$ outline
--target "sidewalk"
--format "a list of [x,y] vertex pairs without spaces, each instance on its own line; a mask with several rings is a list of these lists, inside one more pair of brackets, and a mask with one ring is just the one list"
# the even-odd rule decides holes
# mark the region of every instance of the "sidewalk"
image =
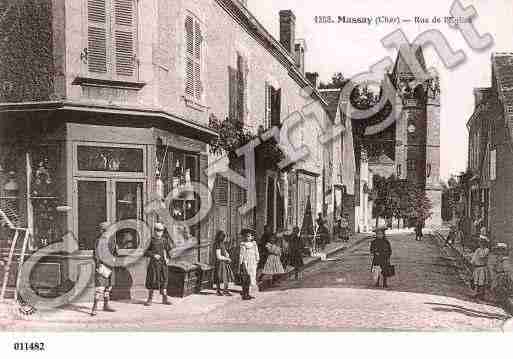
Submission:
[[[184,298],[171,298],[173,306],[165,306],[160,303],[160,297],[156,296],[153,307],[145,307],[143,304],[146,298],[134,298],[129,301],[116,301],[111,304],[117,311],[113,313],[107,313],[100,310],[95,318],[90,316],[90,303],[74,303],[61,308],[55,311],[43,312],[37,311],[33,314],[27,315],[20,313],[19,308],[14,302],[0,303],[0,331],[14,330],[18,331],[23,330],[70,330],[75,328],[101,330],[136,330],[140,328],[148,328],[148,324],[158,330],[166,330],[162,323],[174,322],[178,326],[182,323],[186,323],[192,318],[205,315],[219,308],[230,305],[243,305],[239,294],[240,287],[234,285],[230,287],[233,297],[217,296],[215,290],[205,290],[198,294],[194,294]],[[348,243],[340,242],[333,242],[327,245],[325,252],[327,259],[349,248],[356,246],[370,238],[371,234],[355,234]],[[304,257],[305,269],[321,261],[321,257]],[[263,291],[257,295],[257,302],[259,297],[264,297],[267,293]],[[288,278],[294,271],[289,267]],[[251,305],[252,301],[247,301],[244,305]]]

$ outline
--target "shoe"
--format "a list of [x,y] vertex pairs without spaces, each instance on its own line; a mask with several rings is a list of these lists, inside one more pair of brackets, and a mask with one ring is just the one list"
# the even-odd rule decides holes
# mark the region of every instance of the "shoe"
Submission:
[[234,296],[228,291],[223,291],[223,294],[221,295],[228,296]]
[[244,296],[243,295],[242,300],[248,300],[253,299],[249,296]]
[[167,296],[163,296],[162,303],[164,305],[171,305],[173,304],[169,301]]
[[152,302],[150,301],[146,301],[144,304],[144,306],[148,306],[146,307],[152,306]]
[[217,296],[223,296],[223,293],[222,292],[218,290],[219,291],[216,291]]
[[111,307],[110,308],[109,301],[107,300],[105,300],[104,303],[103,311],[108,312],[116,312],[116,310]]

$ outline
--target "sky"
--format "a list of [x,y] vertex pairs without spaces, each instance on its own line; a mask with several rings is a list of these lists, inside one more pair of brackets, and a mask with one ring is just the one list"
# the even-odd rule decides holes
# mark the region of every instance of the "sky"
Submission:
[[425,48],[424,53],[428,67],[435,67],[440,76],[441,94],[441,177],[445,179],[466,169],[467,163],[467,131],[466,124],[473,111],[474,105],[473,88],[490,86],[492,52],[513,52],[513,0],[460,0],[463,6],[474,6],[478,16],[474,19],[474,26],[481,35],[489,33],[495,42],[489,49],[478,52],[470,48],[459,31],[451,28],[446,24],[417,24],[413,23],[375,25],[353,24],[321,24],[315,22],[314,17],[328,15],[335,18],[339,16],[354,17],[395,16],[412,18],[416,16],[429,18],[449,16],[452,0],[435,0],[421,1],[399,0],[281,0],[248,0],[248,8],[275,38],[279,40],[279,10],[290,9],[296,14],[296,39],[306,39],[307,46],[306,59],[306,71],[319,73],[322,81],[328,81],[333,73],[340,72],[348,79],[360,73],[369,71],[371,66],[388,56],[394,62],[398,51],[383,47],[381,39],[399,28],[403,30],[410,42],[421,33],[431,29],[439,30],[445,36],[453,50],[462,50],[466,56],[466,61],[452,69],[446,68],[434,49],[429,46]]

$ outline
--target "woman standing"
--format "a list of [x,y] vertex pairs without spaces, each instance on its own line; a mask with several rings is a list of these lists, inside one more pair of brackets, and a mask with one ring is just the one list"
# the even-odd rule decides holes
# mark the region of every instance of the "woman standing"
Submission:
[[295,275],[295,279],[298,280],[302,279],[302,273],[304,265],[302,254],[303,249],[301,243],[300,235],[300,230],[297,226],[293,228],[293,231],[289,238],[289,255],[288,257],[290,265],[294,266]]
[[277,239],[275,235],[272,235],[269,240],[269,243],[265,246],[268,252],[268,256],[262,273],[265,276],[270,276],[271,284],[273,283],[277,275],[280,275],[285,273],[283,266],[280,259],[282,252],[281,248],[275,243]]
[[[217,290],[217,296],[233,296],[229,291],[229,285],[230,281],[233,281],[234,276],[230,264],[231,260],[225,246],[226,235],[221,229],[216,234],[214,242],[215,262],[215,270]],[[224,287],[223,291],[221,291],[221,282],[224,283]]]
[[155,223],[154,228],[154,234],[145,255],[150,258],[147,270],[146,283],[146,287],[149,291],[147,301],[145,302],[145,306],[151,306],[152,304],[153,294],[154,290],[159,290],[162,296],[162,303],[165,305],[171,305],[167,298],[168,275],[168,268],[167,264],[168,260],[171,256],[171,252],[172,248],[169,240],[163,236],[164,232],[164,225],[161,223]]
[[474,269],[473,272],[473,282],[476,291],[475,298],[483,300],[485,299],[485,288],[489,285],[490,275],[488,267],[488,260],[489,254],[488,241],[485,236],[480,236],[479,244],[479,248],[476,249],[472,256],[471,263]]
[[242,299],[245,300],[253,299],[254,297],[250,295],[250,287],[257,288],[257,269],[260,258],[259,253],[258,246],[254,239],[255,239],[254,232],[249,229],[242,229],[241,234],[242,239],[241,241],[240,248],[239,269],[242,282]]
[[376,288],[380,286],[380,278],[382,278],[383,288],[387,288],[387,277],[385,273],[385,269],[390,265],[390,259],[392,252],[390,242],[386,239],[385,235],[386,227],[382,226],[384,227],[379,227],[374,230],[376,237],[371,243],[370,252],[373,257],[371,266],[374,280]]

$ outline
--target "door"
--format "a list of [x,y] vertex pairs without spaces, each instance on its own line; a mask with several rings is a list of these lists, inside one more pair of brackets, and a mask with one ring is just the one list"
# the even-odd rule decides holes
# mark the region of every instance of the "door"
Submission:
[[[144,180],[94,178],[77,178],[75,182],[75,201],[76,205],[75,220],[75,234],[77,232],[80,250],[93,250],[95,242],[99,235],[99,224],[106,221],[112,224],[123,220],[134,219],[144,221],[144,195],[145,187]],[[135,229],[121,229],[116,234],[116,242],[120,250],[120,254],[125,254],[138,247],[140,239]]]

